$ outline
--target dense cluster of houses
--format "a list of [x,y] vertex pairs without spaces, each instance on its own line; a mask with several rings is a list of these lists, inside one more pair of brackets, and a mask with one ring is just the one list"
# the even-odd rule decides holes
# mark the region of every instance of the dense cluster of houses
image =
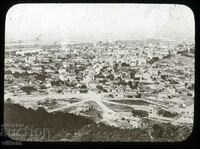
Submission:
[[[89,91],[93,91],[97,93],[101,93],[107,97],[112,99],[121,98],[133,98],[135,97],[144,98],[161,103],[166,101],[165,106],[170,107],[172,103],[176,103],[180,109],[182,107],[187,108],[187,101],[193,101],[194,95],[194,44],[190,43],[181,43],[165,41],[151,41],[145,40],[143,41],[115,41],[107,42],[87,43],[59,45],[54,45],[42,46],[38,48],[29,47],[13,48],[5,51],[5,85],[5,93],[9,92],[15,95],[59,93],[60,94],[68,92],[75,93],[86,93]],[[183,56],[189,63],[185,62],[182,58]],[[187,112],[185,116],[190,116]]]

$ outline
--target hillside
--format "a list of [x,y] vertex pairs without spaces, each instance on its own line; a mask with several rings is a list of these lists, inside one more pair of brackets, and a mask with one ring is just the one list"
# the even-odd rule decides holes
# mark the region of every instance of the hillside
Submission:
[[[6,132],[11,138],[16,140],[31,141],[88,141],[86,142],[95,141],[124,141],[128,142],[141,141],[173,141],[184,140],[190,135],[191,131],[188,127],[172,126],[174,125],[164,123],[160,124],[151,124],[148,128],[144,129],[121,129],[109,126],[102,123],[97,124],[91,119],[64,112],[48,113],[42,108],[37,109],[36,111],[31,109],[27,109],[19,105],[15,104],[10,104],[6,103],[4,106],[4,124],[16,125],[18,124],[23,125],[22,129],[27,128],[27,132],[18,132],[19,135],[12,135],[10,131],[14,131],[9,127],[5,128]],[[47,128],[47,132],[40,132],[40,134],[31,134],[29,127],[34,131],[43,131]],[[19,127],[15,129],[20,129]]]

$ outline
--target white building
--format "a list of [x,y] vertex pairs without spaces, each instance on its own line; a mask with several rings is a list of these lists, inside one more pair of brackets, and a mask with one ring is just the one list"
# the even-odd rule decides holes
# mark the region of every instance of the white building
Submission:
[[146,72],[142,74],[143,81],[144,80],[150,81],[151,77],[150,79],[151,75],[148,73]]
[[146,65],[146,59],[144,58],[138,58],[137,61],[139,66],[142,65]]
[[34,56],[28,56],[26,57],[25,58],[25,63],[33,63],[36,59],[36,57]]
[[119,115],[120,120],[122,120],[122,118],[123,118],[128,121],[132,128],[140,128],[142,125],[142,120],[140,118],[136,117],[133,116],[131,112],[120,112]]
[[62,68],[61,68],[58,70],[59,74],[65,74],[66,73],[66,69]]
[[156,107],[152,105],[150,105],[149,108],[149,117],[156,118],[158,117],[158,111],[157,107]]

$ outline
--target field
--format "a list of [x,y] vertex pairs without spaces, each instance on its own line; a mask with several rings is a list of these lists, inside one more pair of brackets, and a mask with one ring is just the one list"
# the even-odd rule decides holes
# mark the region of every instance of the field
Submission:
[[142,100],[110,100],[113,102],[121,103],[125,104],[134,105],[144,105],[148,106],[150,103],[147,102]]
[[106,106],[110,108],[114,111],[119,112],[131,112],[133,108],[128,106],[120,105],[119,103],[119,105],[107,103],[105,102],[103,102]]

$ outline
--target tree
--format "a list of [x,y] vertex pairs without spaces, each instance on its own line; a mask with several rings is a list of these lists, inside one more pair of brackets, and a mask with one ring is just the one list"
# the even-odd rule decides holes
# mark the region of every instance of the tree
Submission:
[[163,136],[163,131],[164,131],[161,125],[157,124],[154,124],[152,127],[153,131],[152,132],[152,136],[156,139],[162,138]]
[[124,81],[126,80],[121,80],[119,84],[125,86],[128,84]]
[[163,116],[166,117],[171,117],[172,118],[178,116],[178,113],[173,113],[169,111],[166,111],[162,109],[161,108],[158,112],[158,114]]
[[108,92],[106,89],[99,85],[98,85],[95,87],[101,91],[106,92]]
[[161,75],[161,79],[166,80],[167,79],[167,75]]
[[126,63],[122,63],[121,65],[122,67],[126,67],[130,66],[130,65]]
[[139,82],[138,81],[136,82],[135,83],[131,88],[133,89],[137,89],[139,86]]
[[12,71],[11,70],[7,70],[3,73],[8,74],[12,74]]
[[41,84],[40,89],[46,89],[48,88],[44,85],[42,85]]
[[127,83],[131,89],[133,86],[133,82],[132,81],[128,81],[128,83]]
[[130,78],[133,79],[134,78],[137,71],[135,70],[131,70],[130,74]]
[[138,98],[141,98],[141,93],[139,93],[134,97]]
[[87,88],[87,86],[83,84],[79,87],[82,89]]
[[57,91],[59,94],[62,93],[62,90],[57,90]]
[[37,74],[36,79],[41,81],[45,81],[45,80],[47,76],[44,74]]
[[109,80],[114,80],[114,75],[113,74],[109,74],[106,78],[111,79]]
[[37,91],[35,90],[37,89],[32,86],[24,86],[19,89],[24,90],[22,91],[26,92],[27,95],[30,95],[33,91]]
[[9,98],[6,100],[6,104],[7,103],[11,104],[13,102],[11,98]]
[[115,63],[113,68],[115,72],[119,69],[118,68],[119,64]]
[[136,117],[136,116],[143,117],[148,117],[148,112],[146,111],[138,110],[134,109],[131,111],[132,115]]

